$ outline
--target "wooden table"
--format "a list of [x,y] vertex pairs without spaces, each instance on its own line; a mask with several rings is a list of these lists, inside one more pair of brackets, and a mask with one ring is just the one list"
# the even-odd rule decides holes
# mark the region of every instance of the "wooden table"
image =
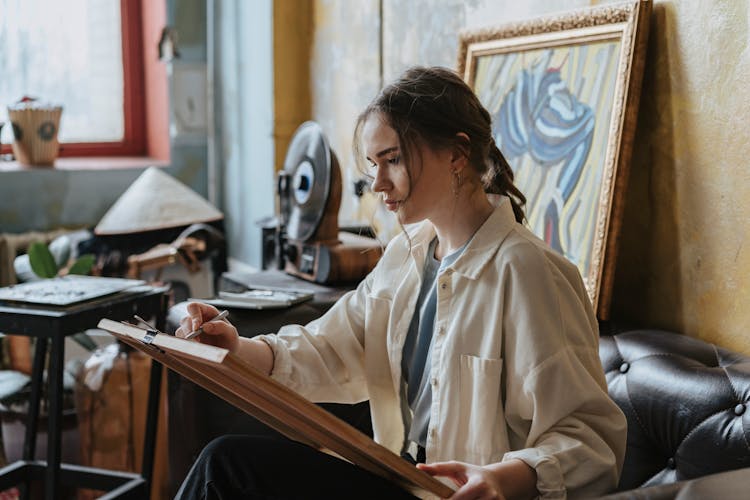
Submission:
[[[109,491],[103,498],[149,498],[150,490],[162,369],[159,363],[152,363],[150,378],[142,472],[138,474],[61,463],[62,412],[64,349],[65,337],[95,327],[101,318],[130,321],[135,313],[145,318],[156,317],[156,327],[163,331],[166,311],[165,293],[168,288],[144,286],[66,307],[57,307],[5,302],[0,302],[0,332],[36,338],[31,381],[31,392],[22,459],[0,469],[0,491],[21,484],[28,485],[31,480],[44,480],[45,499],[52,500],[59,496],[60,486],[65,485]],[[47,461],[34,460],[45,359],[50,341],[48,380],[48,428]]]

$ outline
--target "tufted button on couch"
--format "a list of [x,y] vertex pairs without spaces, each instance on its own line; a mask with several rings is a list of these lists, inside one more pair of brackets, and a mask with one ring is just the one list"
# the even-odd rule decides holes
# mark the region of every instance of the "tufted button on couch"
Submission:
[[[750,467],[750,358],[691,337],[658,330],[632,330],[609,336],[605,335],[600,338],[600,355],[606,375],[610,395],[625,413],[628,423],[627,449],[619,490],[631,490],[630,494],[615,495],[610,498],[675,498],[682,492],[681,498],[728,498],[729,491],[706,493],[705,487],[736,487],[744,481],[750,499],[750,469],[729,474],[725,472]],[[723,472],[727,475],[725,481],[718,477],[695,484],[689,480]],[[702,491],[699,497],[683,497],[691,491]]]

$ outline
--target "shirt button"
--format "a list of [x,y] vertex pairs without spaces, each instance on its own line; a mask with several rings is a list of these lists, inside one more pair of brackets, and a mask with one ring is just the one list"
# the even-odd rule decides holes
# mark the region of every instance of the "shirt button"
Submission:
[[430,435],[433,439],[436,438],[437,434],[437,432],[436,428],[432,428],[430,431]]
[[441,285],[441,289],[445,290],[446,288],[447,290],[447,283],[443,282]]
[[438,382],[437,378],[433,377],[431,381],[433,387],[437,387],[438,386]]
[[444,326],[440,326],[438,329],[438,335],[443,335],[445,332],[445,328]]

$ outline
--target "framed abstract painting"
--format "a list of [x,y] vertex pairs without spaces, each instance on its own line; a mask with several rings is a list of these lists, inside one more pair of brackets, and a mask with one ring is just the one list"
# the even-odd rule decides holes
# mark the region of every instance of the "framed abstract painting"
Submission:
[[459,70],[492,116],[494,139],[513,169],[516,184],[528,199],[525,208],[528,225],[532,231],[578,266],[599,319],[608,320],[616,254],[628,169],[632,151],[647,39],[651,1],[632,1],[464,33],[460,37]]

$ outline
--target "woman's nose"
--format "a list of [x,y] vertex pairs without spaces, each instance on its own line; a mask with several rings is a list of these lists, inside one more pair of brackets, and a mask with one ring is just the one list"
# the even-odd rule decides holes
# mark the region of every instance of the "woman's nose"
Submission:
[[383,169],[377,168],[373,182],[371,187],[374,192],[382,192],[387,190],[389,183]]

